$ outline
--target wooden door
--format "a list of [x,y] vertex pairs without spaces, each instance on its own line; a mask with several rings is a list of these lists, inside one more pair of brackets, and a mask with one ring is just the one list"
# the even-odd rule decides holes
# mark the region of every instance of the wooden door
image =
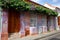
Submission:
[[60,27],[60,15],[58,18],[58,24]]
[[20,28],[20,14],[14,11],[10,11],[8,15],[8,33],[14,33],[19,32]]

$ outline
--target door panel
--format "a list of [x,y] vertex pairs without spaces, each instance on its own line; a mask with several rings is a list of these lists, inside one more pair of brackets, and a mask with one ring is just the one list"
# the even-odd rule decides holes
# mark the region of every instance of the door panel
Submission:
[[10,11],[8,15],[8,32],[11,33],[19,32],[20,28],[20,14],[14,11]]
[[19,13],[15,13],[14,18],[14,29],[15,27],[14,31],[16,32],[19,32],[20,28],[20,14]]
[[60,15],[58,18],[58,25],[60,25]]

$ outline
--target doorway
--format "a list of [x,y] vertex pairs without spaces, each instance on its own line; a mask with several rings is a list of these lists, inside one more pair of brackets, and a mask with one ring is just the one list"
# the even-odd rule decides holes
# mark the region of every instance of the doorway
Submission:
[[60,29],[60,15],[58,18],[58,25]]
[[20,13],[15,11],[16,10],[12,11],[14,10],[9,10],[8,17],[8,33],[16,33],[20,31]]

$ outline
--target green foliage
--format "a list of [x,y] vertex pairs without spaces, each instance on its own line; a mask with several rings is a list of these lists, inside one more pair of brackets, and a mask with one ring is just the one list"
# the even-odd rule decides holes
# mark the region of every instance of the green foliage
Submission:
[[40,7],[36,7],[36,9],[39,13],[43,13],[47,15],[57,16],[58,14],[58,13],[50,9],[45,8],[41,6]]
[[12,8],[13,8],[17,10],[24,11],[31,11],[36,12],[40,14],[40,13],[48,15],[57,16],[58,14],[58,13],[51,10],[43,7],[44,6],[39,6],[35,7],[35,10],[31,10],[31,6],[32,4],[27,3],[23,0],[1,0],[0,2],[0,6],[3,8],[9,8],[7,9]]

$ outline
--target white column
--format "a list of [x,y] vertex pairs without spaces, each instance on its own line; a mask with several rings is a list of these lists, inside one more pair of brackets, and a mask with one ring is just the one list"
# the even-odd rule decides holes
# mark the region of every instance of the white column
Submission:
[[56,20],[56,30],[59,30],[58,22],[58,18],[56,17],[55,16]]

